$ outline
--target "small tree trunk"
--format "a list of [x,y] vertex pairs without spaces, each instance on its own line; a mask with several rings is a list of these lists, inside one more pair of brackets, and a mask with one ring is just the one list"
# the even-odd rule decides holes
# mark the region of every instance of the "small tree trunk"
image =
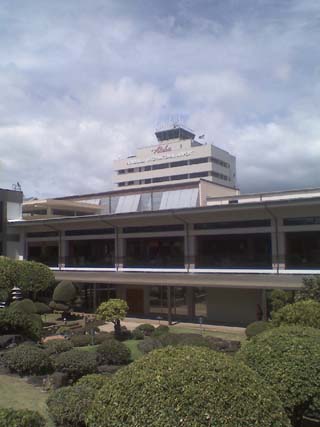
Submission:
[[115,336],[120,336],[121,334],[121,326],[120,321],[118,318],[114,323],[114,330]]

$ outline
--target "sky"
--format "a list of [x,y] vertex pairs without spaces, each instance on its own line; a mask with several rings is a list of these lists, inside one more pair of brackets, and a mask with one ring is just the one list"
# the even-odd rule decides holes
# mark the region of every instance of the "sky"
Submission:
[[206,140],[236,155],[238,184],[242,192],[259,192],[301,188],[320,187],[320,0],[27,0],[0,0],[0,188],[12,188],[12,184],[19,182],[26,197],[41,198],[104,191],[112,188],[112,161],[135,153],[137,147],[156,144],[155,129],[171,123],[178,118],[198,135],[205,134]]

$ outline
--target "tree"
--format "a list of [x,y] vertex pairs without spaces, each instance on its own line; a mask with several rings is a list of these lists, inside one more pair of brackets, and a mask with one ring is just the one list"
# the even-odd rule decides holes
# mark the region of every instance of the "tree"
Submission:
[[310,277],[307,277],[303,278],[303,287],[298,291],[297,292],[295,297],[296,301],[307,300],[311,299],[320,302],[320,276],[314,276]]
[[272,387],[279,397],[294,427],[301,427],[303,416],[319,394],[320,384],[320,368],[319,364],[320,352],[320,331],[316,329],[298,326],[283,326],[278,328],[274,328],[255,337],[242,346],[236,357],[245,363],[262,377],[268,385]]
[[205,348],[184,346],[186,347],[168,347],[156,350],[118,371],[98,392],[86,420],[88,427],[116,427],[121,426],[138,427],[228,427],[232,426],[243,427],[288,427],[290,423],[275,392],[262,381],[258,375],[242,363],[237,363],[232,358]]
[[71,310],[77,307],[81,306],[82,302],[81,297],[80,299],[78,288],[71,282],[63,281],[58,284],[54,290],[52,300],[49,305],[53,310],[63,311],[63,316],[66,317]]
[[101,303],[99,307],[97,308],[96,313],[98,318],[108,322],[113,322],[114,326],[115,335],[117,336],[121,335],[121,326],[120,321],[125,318],[129,308],[125,300],[118,299],[109,299],[108,301]]
[[5,257],[0,257],[0,294],[2,299],[7,299],[11,290],[14,286],[18,286],[22,291],[24,295],[30,297],[34,300],[36,299],[39,292],[45,291],[54,285],[55,281],[53,272],[46,266],[40,263],[25,260],[23,261],[15,260]]
[[296,325],[307,326],[320,329],[320,303],[312,300],[307,300],[303,301],[299,301],[295,303],[286,305],[275,313],[273,316],[272,324],[275,326],[279,326],[284,324],[289,325]]

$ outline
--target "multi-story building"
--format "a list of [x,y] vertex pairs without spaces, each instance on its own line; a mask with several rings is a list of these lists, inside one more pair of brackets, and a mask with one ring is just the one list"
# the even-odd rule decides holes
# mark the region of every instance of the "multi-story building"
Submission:
[[164,183],[187,182],[198,181],[200,177],[217,184],[232,188],[236,188],[236,162],[235,157],[223,150],[211,144],[203,144],[195,140],[195,134],[180,126],[169,129],[155,132],[159,144],[147,147],[139,148],[136,155],[123,159],[114,161],[114,174],[113,179],[116,187],[121,187],[138,188],[159,185],[163,185]]

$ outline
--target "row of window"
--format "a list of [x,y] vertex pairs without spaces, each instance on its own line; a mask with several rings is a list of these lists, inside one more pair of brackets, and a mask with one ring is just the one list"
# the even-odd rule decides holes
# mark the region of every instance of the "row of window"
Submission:
[[118,174],[122,174],[138,172],[142,172],[154,170],[164,169],[192,165],[204,163],[212,162],[221,166],[228,169],[230,168],[230,164],[220,159],[213,157],[203,157],[205,158],[200,158],[188,160],[179,161],[168,163],[156,164],[149,166],[134,168],[122,169],[118,171]]
[[214,177],[226,181],[231,181],[230,177],[220,173],[208,171],[199,172],[188,174],[183,174],[172,176],[164,176],[141,180],[129,181],[118,183],[118,187],[121,187],[133,185],[140,185],[147,184],[164,182],[171,181],[181,180],[197,178]]
[[[198,223],[194,224],[194,229],[197,230],[224,229],[259,227],[267,227],[271,226],[271,221],[268,219],[259,219],[255,220],[231,221],[224,221],[208,223]],[[184,227],[182,224],[176,224],[172,225],[146,226],[123,227],[123,233],[138,233],[144,232],[146,233],[172,231],[183,231]],[[113,228],[105,228],[102,229],[67,230],[64,235],[68,236],[75,236],[94,235],[111,234],[115,233]],[[301,217],[299,218],[286,218],[282,221],[284,225],[307,225],[320,224],[320,217]],[[31,238],[40,237],[54,237],[58,236],[58,232],[54,231],[48,231],[44,232],[31,232],[27,233],[27,237]]]

